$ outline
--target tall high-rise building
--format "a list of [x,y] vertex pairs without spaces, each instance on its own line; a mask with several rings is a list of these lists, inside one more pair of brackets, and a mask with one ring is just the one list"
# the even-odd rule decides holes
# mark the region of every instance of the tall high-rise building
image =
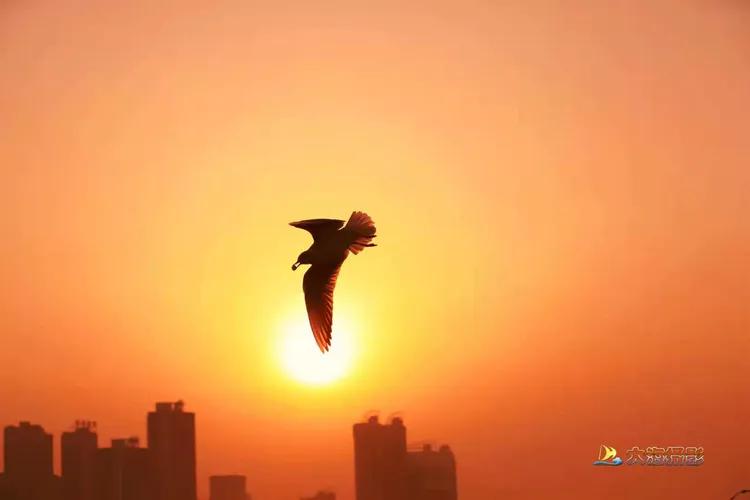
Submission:
[[95,465],[95,500],[159,500],[152,493],[149,472],[149,449],[139,447],[138,438],[130,438],[126,439],[113,439],[110,448],[101,448],[97,450]]
[[409,500],[457,500],[457,490],[456,467],[454,455],[448,446],[442,446],[436,451],[429,445],[425,445],[421,451],[407,452],[408,496]]
[[246,480],[245,476],[239,475],[222,475],[220,476],[210,476],[209,480],[210,486],[210,500],[250,500],[246,490]]
[[6,426],[4,433],[4,454],[5,474],[9,477],[31,479],[50,476],[53,474],[53,438],[51,434],[47,434],[41,426],[33,425],[28,422],[20,422],[19,426]]
[[304,497],[300,500],[336,500],[336,496],[335,493],[328,491],[319,491],[317,494],[311,497]]
[[151,467],[154,483],[154,490],[157,500],[196,500],[196,461],[195,438],[195,413],[185,412],[182,400],[175,403],[162,402],[156,404],[156,410],[148,413],[148,446],[150,454]]
[[407,450],[406,429],[401,418],[393,418],[389,424],[381,424],[376,416],[372,416],[364,423],[354,424],[355,466],[356,500],[457,500],[457,489],[456,468],[454,455],[448,446],[442,446],[436,451],[428,445],[415,452]]
[[4,455],[5,471],[0,482],[0,497],[16,500],[56,500],[60,498],[60,491],[59,478],[53,475],[53,444],[52,435],[46,433],[40,425],[33,425],[28,422],[20,422],[19,426],[7,426],[4,431]]
[[389,424],[381,424],[376,416],[371,416],[366,423],[355,424],[353,428],[354,439],[356,500],[407,500],[406,491],[407,484],[406,457],[406,429],[401,418],[394,418]]
[[64,432],[61,437],[62,485],[65,500],[96,500],[95,489],[95,471],[98,442],[95,423],[87,421],[76,421],[74,430],[70,432]]

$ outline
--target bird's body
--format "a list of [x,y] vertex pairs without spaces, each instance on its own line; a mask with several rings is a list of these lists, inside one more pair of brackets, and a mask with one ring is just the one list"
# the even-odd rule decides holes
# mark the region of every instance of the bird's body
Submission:
[[312,219],[289,223],[293,226],[307,230],[313,237],[314,241],[308,250],[299,255],[297,262],[292,267],[293,271],[302,264],[311,264],[303,279],[303,287],[308,316],[313,334],[320,349],[324,352],[330,348],[332,327],[333,293],[340,268],[350,251],[356,255],[366,247],[376,246],[371,242],[375,235],[376,229],[371,218],[363,212],[353,212],[345,226],[343,220],[335,219]]
[[346,258],[348,254],[349,240],[350,238],[347,232],[337,230],[331,232],[329,236],[324,238],[319,238],[313,241],[313,243],[306,252],[310,265],[340,265]]

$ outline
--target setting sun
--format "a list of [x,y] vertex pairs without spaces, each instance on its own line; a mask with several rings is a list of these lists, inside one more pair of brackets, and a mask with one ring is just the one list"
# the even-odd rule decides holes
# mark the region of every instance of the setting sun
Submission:
[[325,385],[343,378],[350,372],[355,352],[352,339],[352,331],[347,324],[336,319],[334,325],[334,341],[329,352],[324,354],[317,348],[306,317],[300,317],[288,322],[283,328],[281,340],[279,346],[279,355],[284,372],[291,378],[299,382],[310,385]]

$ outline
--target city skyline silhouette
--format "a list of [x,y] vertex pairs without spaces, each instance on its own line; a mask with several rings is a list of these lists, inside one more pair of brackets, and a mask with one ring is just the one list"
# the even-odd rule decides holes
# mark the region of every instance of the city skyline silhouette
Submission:
[[[72,429],[60,435],[60,474],[56,476],[53,464],[54,436],[44,431],[43,426],[25,421],[4,427],[2,449],[5,468],[0,475],[0,500],[198,500],[196,469],[196,414],[185,410],[184,402],[157,402],[154,410],[147,413],[148,444],[144,447],[137,436],[112,439],[109,447],[99,446],[96,421],[76,420]],[[382,425],[378,416],[371,414],[363,422],[353,424],[355,500],[458,500],[455,458],[447,444],[433,450],[432,444],[423,444],[419,450],[408,450],[405,425],[401,416],[395,416]],[[213,474],[208,477],[209,493],[205,500],[250,500],[254,497],[247,490],[247,476],[240,474]],[[336,500],[336,491],[322,489],[312,497],[301,497],[301,500]],[[304,475],[303,469],[295,472]]]

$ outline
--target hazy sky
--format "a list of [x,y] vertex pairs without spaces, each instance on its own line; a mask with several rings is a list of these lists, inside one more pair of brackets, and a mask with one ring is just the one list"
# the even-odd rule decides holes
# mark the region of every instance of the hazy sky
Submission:
[[[0,425],[31,419],[58,436],[78,417],[100,421],[100,440],[145,433],[145,414],[156,400],[184,399],[197,414],[200,491],[205,500],[209,473],[246,473],[253,499],[290,500],[329,485],[345,500],[353,498],[351,425],[370,409],[403,413],[412,441],[448,442],[457,454],[461,499],[725,498],[750,484],[748,375],[750,312],[750,6],[741,0],[414,2],[138,2],[4,0],[0,2],[0,284]],[[291,380],[279,362],[279,341],[287,324],[305,324],[300,273],[288,269],[310,238],[286,222],[311,217],[346,217],[354,208],[369,212],[378,224],[378,246],[348,260],[339,278],[334,318],[349,331],[333,331],[357,346],[356,368],[338,383],[315,388]],[[634,445],[704,445],[706,465],[696,469],[598,469],[591,466],[602,442],[623,451]]]

